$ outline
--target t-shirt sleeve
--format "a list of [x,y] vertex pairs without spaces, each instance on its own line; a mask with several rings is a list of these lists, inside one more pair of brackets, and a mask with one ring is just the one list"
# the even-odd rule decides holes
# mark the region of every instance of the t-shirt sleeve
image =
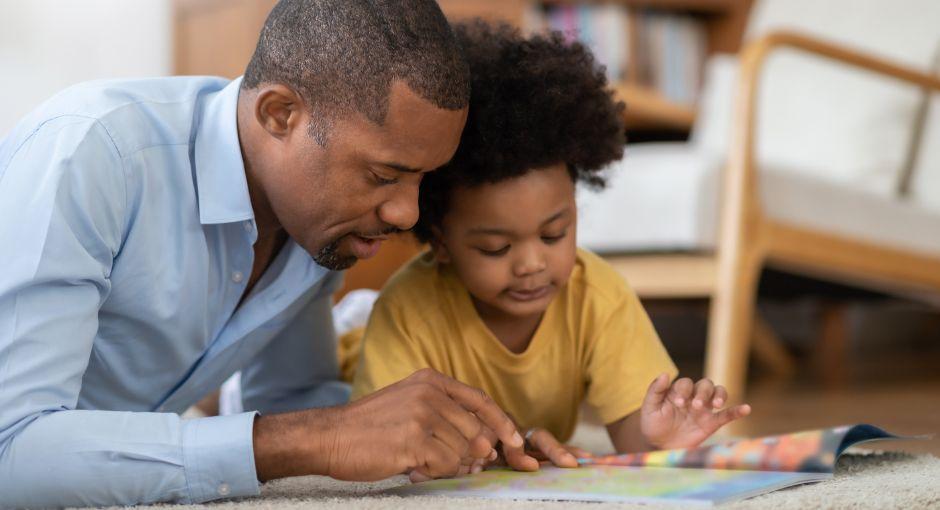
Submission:
[[597,313],[596,327],[588,333],[595,338],[586,358],[588,382],[587,401],[597,412],[605,424],[613,423],[639,409],[650,383],[660,374],[666,372],[674,379],[678,372],[654,329],[650,320],[635,293],[629,289],[623,299],[608,308],[610,314]]
[[385,294],[376,301],[363,337],[361,356],[353,381],[352,400],[355,400],[403,379],[417,370],[431,366],[412,330],[406,322],[410,317],[396,306],[394,300]]

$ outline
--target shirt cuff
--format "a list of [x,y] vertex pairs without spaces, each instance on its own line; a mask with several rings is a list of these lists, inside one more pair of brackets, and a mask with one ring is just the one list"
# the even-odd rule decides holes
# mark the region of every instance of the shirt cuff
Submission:
[[255,418],[259,413],[249,412],[233,415],[195,419],[183,421],[182,444],[184,467],[191,503],[201,503],[217,499],[259,495],[260,485],[257,478],[253,449],[253,429]]

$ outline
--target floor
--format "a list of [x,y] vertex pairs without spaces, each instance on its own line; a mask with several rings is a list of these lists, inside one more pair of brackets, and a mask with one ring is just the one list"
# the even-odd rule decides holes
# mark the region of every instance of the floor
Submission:
[[[868,326],[868,340],[855,342],[840,358],[817,354],[825,349],[804,349],[797,357],[797,374],[787,377],[776,376],[752,359],[746,400],[753,408],[754,413],[728,432],[734,435],[759,436],[845,424],[868,423],[902,435],[935,435],[932,439],[872,444],[870,448],[900,450],[915,453],[930,453],[940,457],[940,329],[936,320],[927,322],[929,327],[902,334],[903,323],[895,329],[885,327],[884,320],[873,323],[881,331],[871,331],[874,327]],[[678,361],[681,369],[693,373],[701,368],[701,358]]]

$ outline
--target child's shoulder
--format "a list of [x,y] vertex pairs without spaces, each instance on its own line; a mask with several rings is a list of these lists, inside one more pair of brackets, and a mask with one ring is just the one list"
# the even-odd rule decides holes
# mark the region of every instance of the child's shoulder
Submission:
[[414,257],[399,268],[386,282],[381,291],[382,294],[387,294],[391,292],[411,292],[415,290],[421,290],[425,288],[429,285],[433,285],[439,277],[437,264],[434,259],[433,254],[429,251],[424,251]]
[[616,306],[633,295],[633,291],[624,277],[608,262],[598,255],[586,249],[578,247],[577,251],[575,268],[569,281],[572,291],[584,301],[590,300],[603,302],[611,306]]

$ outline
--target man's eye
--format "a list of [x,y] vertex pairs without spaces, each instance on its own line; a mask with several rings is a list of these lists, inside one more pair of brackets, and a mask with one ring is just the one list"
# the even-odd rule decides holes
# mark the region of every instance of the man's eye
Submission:
[[542,236],[541,238],[544,243],[549,244],[554,244],[562,239],[566,236],[566,232],[561,232],[560,234],[552,236]]
[[477,249],[484,255],[490,257],[498,257],[503,255],[507,253],[510,247],[511,246],[507,245],[497,250],[491,250],[480,248]]
[[375,180],[379,185],[390,185],[398,183],[398,179],[396,178],[388,179],[390,178],[385,178],[381,176],[375,172],[372,172]]

